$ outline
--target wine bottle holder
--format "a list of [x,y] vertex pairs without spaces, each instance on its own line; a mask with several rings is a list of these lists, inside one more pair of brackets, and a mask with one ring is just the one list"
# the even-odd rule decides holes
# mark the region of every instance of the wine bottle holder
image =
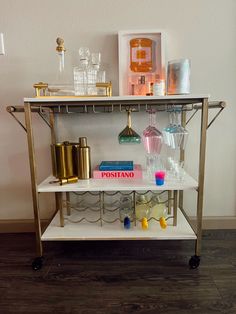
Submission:
[[[105,224],[112,224],[116,222],[123,223],[119,215],[119,211],[121,204],[119,197],[123,196],[127,196],[131,197],[133,205],[132,206],[134,214],[131,221],[136,225],[142,219],[137,219],[135,215],[136,201],[137,197],[143,195],[147,197],[147,201],[146,204],[151,204],[155,197],[155,204],[165,204],[168,208],[168,215],[165,219],[167,221],[175,217],[171,215],[174,198],[171,195],[170,191],[155,192],[148,190],[149,191],[141,192],[134,191],[128,192],[123,191],[107,192],[104,191],[100,192],[92,192],[88,191],[84,192],[71,192],[70,195],[66,193],[67,198],[62,200],[62,209],[64,221],[71,223],[83,223],[100,224],[102,226]],[[147,219],[148,222],[156,221],[160,223],[160,219],[151,215]],[[159,201],[158,197],[162,197],[162,201]],[[65,213],[67,208],[67,215]]]

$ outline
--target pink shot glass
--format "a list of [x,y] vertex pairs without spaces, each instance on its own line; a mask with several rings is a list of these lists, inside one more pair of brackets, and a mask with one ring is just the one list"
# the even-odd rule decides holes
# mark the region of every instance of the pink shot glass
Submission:
[[164,185],[165,173],[164,171],[159,171],[155,172],[156,185]]

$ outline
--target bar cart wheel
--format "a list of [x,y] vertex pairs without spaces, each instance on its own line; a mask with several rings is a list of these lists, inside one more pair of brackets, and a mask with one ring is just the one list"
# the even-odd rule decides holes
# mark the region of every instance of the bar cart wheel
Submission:
[[195,269],[199,267],[200,263],[200,256],[195,255],[191,257],[189,261],[189,265],[191,269]]
[[32,269],[36,271],[41,269],[43,265],[43,257],[41,256],[42,257],[37,257],[33,260],[32,265]]

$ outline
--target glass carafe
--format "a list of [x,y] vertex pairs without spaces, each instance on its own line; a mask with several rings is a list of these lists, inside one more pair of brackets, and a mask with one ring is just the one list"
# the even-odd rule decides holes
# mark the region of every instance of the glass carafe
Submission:
[[149,179],[154,180],[154,175],[155,171],[156,171],[163,168],[161,163],[160,156],[160,155],[163,139],[162,133],[156,128],[156,111],[152,109],[148,110],[149,116],[149,125],[143,132],[143,141],[146,153],[146,165],[147,175]]

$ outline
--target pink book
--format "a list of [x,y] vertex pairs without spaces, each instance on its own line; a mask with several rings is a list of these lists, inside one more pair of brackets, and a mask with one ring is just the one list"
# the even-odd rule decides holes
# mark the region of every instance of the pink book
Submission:
[[141,165],[137,164],[134,165],[134,170],[130,171],[124,170],[126,171],[100,171],[99,169],[99,165],[96,166],[93,172],[93,178],[98,179],[141,179],[142,177],[142,170]]

